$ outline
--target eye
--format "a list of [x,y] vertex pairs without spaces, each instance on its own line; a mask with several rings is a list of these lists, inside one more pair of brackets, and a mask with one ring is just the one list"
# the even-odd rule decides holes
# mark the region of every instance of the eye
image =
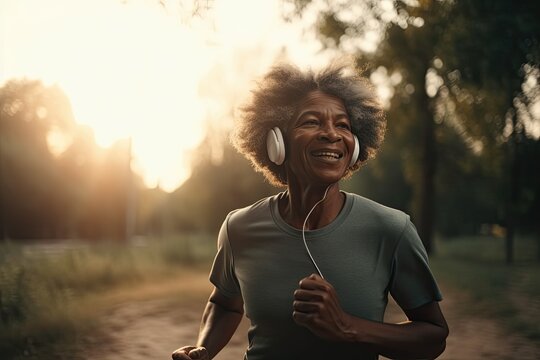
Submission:
[[348,130],[351,130],[350,125],[348,123],[344,122],[341,122],[335,125],[337,126],[335,127]]
[[302,126],[314,126],[319,124],[319,123],[318,119],[312,118],[307,118],[309,119],[304,119],[301,123]]

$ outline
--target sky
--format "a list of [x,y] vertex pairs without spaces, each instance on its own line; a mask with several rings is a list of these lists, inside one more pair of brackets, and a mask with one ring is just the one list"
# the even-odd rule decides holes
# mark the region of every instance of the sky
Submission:
[[[92,127],[97,143],[106,148],[119,139],[132,139],[132,169],[142,176],[146,185],[172,191],[188,178],[190,173],[190,154],[200,144],[208,128],[224,132],[232,127],[234,110],[246,97],[256,78],[264,73],[280,54],[285,52],[288,60],[302,67],[319,67],[335,56],[332,52],[324,52],[309,25],[315,23],[314,12],[305,12],[303,21],[286,22],[281,15],[289,9],[279,0],[0,0],[0,87],[11,78],[41,79],[46,85],[56,84],[69,96],[77,123]],[[393,87],[402,80],[399,73],[388,74],[384,68],[379,68],[370,77],[384,103],[392,97]],[[367,32],[366,39],[345,40],[341,52],[373,51],[380,38],[375,30]],[[540,100],[536,100],[531,108],[534,118],[526,123],[528,129],[537,139],[540,135]],[[426,91],[433,94],[440,85],[436,76],[426,76]],[[524,82],[524,92],[537,87],[537,68]],[[61,137],[51,136],[51,148],[59,153],[65,147]],[[390,17],[395,16],[390,0],[381,0],[380,4]],[[358,2],[358,9],[347,9],[346,16],[359,16],[364,11]],[[195,12],[194,3],[202,6]]]
[[197,2],[203,7],[193,16],[195,0],[171,0],[162,2],[154,0],[0,0],[0,86],[12,78],[40,79],[47,85],[57,84],[69,96],[77,123],[92,127],[99,146],[108,147],[119,139],[132,138],[132,168],[142,176],[147,186],[157,186],[171,192],[189,177],[189,153],[199,145],[209,127],[225,130],[231,128],[233,110],[247,94],[255,79],[266,71],[280,53],[285,51],[289,60],[302,67],[322,65],[331,55],[321,52],[320,44],[301,22],[286,23],[281,17],[285,6],[278,0],[202,0]]

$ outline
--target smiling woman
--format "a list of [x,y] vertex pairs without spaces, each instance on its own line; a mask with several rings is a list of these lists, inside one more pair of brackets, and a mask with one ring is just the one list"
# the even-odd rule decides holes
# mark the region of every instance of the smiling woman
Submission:
[[[197,343],[179,348],[171,355],[176,360],[211,359],[227,344],[245,312],[251,323],[248,333],[249,344],[243,359],[256,360],[279,359],[318,359],[341,358],[378,359],[379,354],[392,358],[436,358],[444,349],[448,329],[438,304],[442,297],[428,265],[425,249],[407,214],[384,206],[359,195],[340,190],[340,181],[375,155],[383,139],[386,121],[381,106],[368,82],[346,64],[329,66],[317,73],[282,64],[274,67],[259,81],[237,122],[234,144],[268,180],[287,190],[228,213],[218,236],[218,249],[209,277],[214,287],[205,309]],[[397,301],[410,321],[398,324],[382,323],[389,293]]]

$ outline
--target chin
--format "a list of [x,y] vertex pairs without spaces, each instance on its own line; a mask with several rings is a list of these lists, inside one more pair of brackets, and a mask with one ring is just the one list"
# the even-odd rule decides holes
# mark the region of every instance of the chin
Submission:
[[318,180],[317,182],[320,182],[326,184],[331,184],[339,182],[343,177],[344,173],[345,172],[333,172],[331,173],[326,173],[322,174],[320,173],[315,175],[314,178]]

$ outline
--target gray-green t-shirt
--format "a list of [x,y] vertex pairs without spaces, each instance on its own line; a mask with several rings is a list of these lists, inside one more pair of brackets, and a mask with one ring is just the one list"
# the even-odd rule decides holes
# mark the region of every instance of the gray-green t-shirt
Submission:
[[[283,193],[261,200],[251,206],[231,212],[223,223],[218,239],[218,250],[210,275],[210,281],[226,296],[243,296],[246,316],[252,321],[248,334],[249,344],[246,354],[248,360],[303,359],[377,359],[378,355],[368,351],[357,345],[331,343],[317,337],[307,329],[296,324],[292,317],[293,294],[300,280],[316,271],[307,254],[302,238],[302,232],[286,223],[279,214],[278,200]],[[306,232],[306,239],[310,250],[325,279],[333,285],[338,295],[341,306],[348,314],[382,323],[389,293],[403,309],[412,309],[433,301],[441,301],[442,297],[429,267],[426,252],[408,215],[400,211],[389,208],[355,194],[345,193],[346,199],[342,210],[333,222],[322,228]]]

